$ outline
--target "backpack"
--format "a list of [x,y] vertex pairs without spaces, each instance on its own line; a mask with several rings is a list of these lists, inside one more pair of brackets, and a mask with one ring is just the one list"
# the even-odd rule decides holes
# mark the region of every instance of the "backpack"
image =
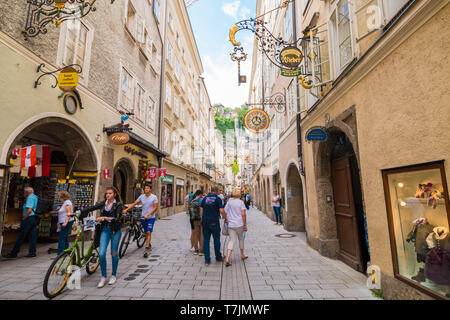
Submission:
[[38,201],[36,206],[36,210],[33,210],[33,211],[37,216],[44,215],[48,210],[49,200],[38,197]]
[[200,211],[199,200],[192,200],[189,204],[189,209],[190,219],[196,221],[201,220]]

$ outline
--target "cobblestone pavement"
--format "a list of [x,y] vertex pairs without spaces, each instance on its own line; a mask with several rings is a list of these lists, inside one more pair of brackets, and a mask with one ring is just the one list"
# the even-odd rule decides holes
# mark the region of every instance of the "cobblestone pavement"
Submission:
[[[213,255],[210,266],[205,266],[203,257],[194,255],[189,250],[190,225],[187,215],[183,213],[168,217],[157,221],[152,241],[153,251],[148,259],[143,258],[143,249],[138,249],[134,243],[129,246],[126,256],[120,259],[117,284],[111,286],[107,285],[101,289],[95,288],[101,276],[100,269],[91,277],[82,271],[81,290],[66,290],[55,299],[112,299],[145,299],[184,299],[204,300],[257,299],[265,300],[298,299],[375,299],[365,285],[366,277],[339,261],[325,258],[306,244],[305,233],[289,232],[296,235],[292,238],[278,238],[276,234],[287,233],[282,227],[276,225],[257,209],[251,209],[248,214],[249,230],[245,241],[246,253],[249,257],[245,262],[241,260],[238,249],[233,251],[232,266],[227,268],[223,263],[216,262]],[[24,258],[0,261],[0,299],[45,299],[42,293],[42,284],[45,273],[55,254],[50,255],[46,252],[49,245],[40,245],[37,258],[30,259]],[[223,252],[228,239],[222,236],[221,248]],[[21,255],[27,254],[27,243],[22,249]],[[108,274],[110,275],[111,265],[108,257]],[[132,273],[134,280],[129,281]]]

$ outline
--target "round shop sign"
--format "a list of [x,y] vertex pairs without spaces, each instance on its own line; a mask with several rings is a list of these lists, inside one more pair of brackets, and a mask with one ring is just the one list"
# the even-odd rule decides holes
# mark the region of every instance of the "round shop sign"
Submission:
[[270,119],[268,115],[264,110],[260,109],[253,109],[249,111],[248,111],[244,119],[244,124],[245,128],[246,128],[252,132],[257,133],[264,131],[268,128],[270,123]]
[[297,68],[300,64],[303,58],[303,54],[298,48],[293,46],[291,46],[284,48],[280,53],[280,60],[283,65],[284,66],[292,69]]
[[128,134],[124,132],[118,132],[111,134],[109,138],[112,143],[116,145],[123,145],[129,142],[130,138]]
[[58,86],[62,91],[66,92],[70,92],[74,90],[78,84],[79,78],[79,76],[77,70],[72,67],[67,67],[62,70],[59,75],[57,80],[58,84]]

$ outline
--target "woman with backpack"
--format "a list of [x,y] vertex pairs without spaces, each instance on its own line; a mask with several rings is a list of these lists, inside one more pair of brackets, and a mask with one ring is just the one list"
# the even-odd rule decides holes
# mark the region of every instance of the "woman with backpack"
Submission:
[[87,214],[96,210],[100,210],[101,214],[96,220],[101,223],[101,231],[99,251],[100,264],[102,276],[97,288],[102,288],[105,284],[107,273],[106,253],[110,241],[111,243],[112,269],[112,275],[109,282],[109,286],[116,282],[116,277],[119,260],[118,249],[122,232],[122,212],[123,208],[120,196],[116,188],[112,187],[106,188],[105,200],[93,206],[85,208],[79,213],[81,213],[80,218],[87,216]]
[[203,238],[201,221],[200,210],[200,202],[202,194],[201,190],[197,190],[194,195],[192,200],[189,203],[189,211],[192,228],[192,235],[191,239],[195,250],[194,255],[198,255],[202,256],[204,255],[203,250]]

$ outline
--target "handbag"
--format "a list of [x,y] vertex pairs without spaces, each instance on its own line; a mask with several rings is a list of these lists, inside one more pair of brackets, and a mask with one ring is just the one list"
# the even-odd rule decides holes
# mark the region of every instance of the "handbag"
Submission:
[[94,248],[98,248],[100,245],[100,239],[102,231],[102,227],[101,224],[97,224],[96,226],[95,224],[94,241]]

